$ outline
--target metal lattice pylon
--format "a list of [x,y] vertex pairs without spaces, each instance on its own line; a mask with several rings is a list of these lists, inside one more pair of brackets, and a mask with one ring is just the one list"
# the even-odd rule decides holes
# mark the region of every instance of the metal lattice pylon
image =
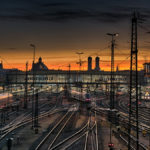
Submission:
[[[128,141],[128,150],[132,149],[131,148],[131,136],[132,124],[135,123],[132,118],[135,118],[136,124],[136,150],[139,150],[139,139],[138,122],[138,57],[137,40],[137,16],[135,12],[134,13],[132,18],[132,22],[131,39],[131,52],[130,69],[130,92],[129,109],[129,121],[128,136],[129,134]],[[133,103],[133,102],[135,102],[135,107]]]

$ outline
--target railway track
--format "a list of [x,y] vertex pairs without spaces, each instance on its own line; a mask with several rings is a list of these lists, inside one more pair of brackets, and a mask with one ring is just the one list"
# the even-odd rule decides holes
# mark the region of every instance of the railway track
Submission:
[[86,135],[86,134],[88,123],[78,131],[72,135],[63,140],[51,148],[51,150],[63,150],[68,148],[79,140]]
[[[120,132],[120,133],[114,131],[114,133],[113,131],[114,135],[121,139],[124,143],[124,144],[128,145],[128,134],[124,132]],[[132,150],[136,150],[136,138],[135,137],[130,135],[131,139],[131,148]],[[146,150],[149,148],[147,147],[141,143],[139,145],[139,150]]]
[[67,150],[72,149],[72,146],[76,143],[83,140],[84,138],[84,145],[83,143],[84,147],[83,146],[84,150],[98,150],[98,143],[97,128],[96,113],[95,111],[95,116],[92,116],[90,112],[90,114],[87,122],[84,127],[83,126],[80,130],[68,137],[57,144],[50,149],[48,150]]
[[[119,106],[118,104],[117,108],[120,112],[119,122],[120,126],[126,128],[128,125],[128,102],[124,99],[120,99],[119,102]],[[148,113],[149,115],[149,108],[145,109],[139,108],[139,131],[142,131],[144,128],[148,133],[150,126],[149,121],[150,119]],[[115,133],[119,139],[121,139],[127,146],[128,144],[128,137],[129,135],[125,132],[124,131],[121,135],[120,132],[122,131]],[[132,147],[133,150],[136,150],[136,144],[135,146],[136,140],[136,138],[135,137],[131,135]],[[139,143],[140,150],[146,150],[147,148],[147,146],[141,143]],[[131,121],[133,122],[132,127],[133,131],[134,130],[136,129],[135,118],[131,118],[133,119]],[[134,115],[135,111],[133,108],[133,113]],[[107,104],[105,101],[105,106],[107,106]],[[101,113],[103,113],[102,111]],[[107,113],[106,114],[107,116]]]
[[66,114],[65,112],[65,114],[61,119],[61,121],[60,119],[58,123],[57,121],[57,123],[48,133],[43,139],[37,146],[35,149],[36,150],[41,150],[45,149],[50,150],[54,145],[56,141],[64,129],[67,125],[69,121],[72,117],[74,113],[75,112],[70,112],[68,110]]
[[[27,119],[20,121],[22,122],[19,122],[8,128],[7,128],[1,136],[0,138],[0,142],[8,136],[6,135],[8,135],[19,128],[24,126],[32,122],[32,118],[25,118]],[[47,112],[45,112],[39,115],[39,119],[41,119],[48,116],[53,114],[64,110],[64,108],[60,109],[57,109],[51,110]]]
[[[77,142],[84,141],[83,144],[84,142],[83,146],[84,150],[98,150],[98,142],[97,125],[96,116],[96,112],[94,112],[94,113],[90,111],[88,119],[86,124],[80,129],[74,133],[71,133],[71,135],[62,137],[62,136],[65,132],[64,129],[66,128],[75,112],[67,112],[57,123],[44,137],[38,145],[33,149],[37,150],[41,150],[45,149],[50,150],[61,150],[72,149],[72,148]],[[65,137],[67,138],[64,138]],[[60,140],[61,139],[63,140]]]
[[88,124],[88,131],[86,133],[85,143],[84,150],[98,150],[98,140],[97,127],[96,112],[95,110],[94,115],[95,116],[92,116],[92,112],[90,112],[90,114]]
[[[31,108],[26,109],[28,110],[25,109],[24,111],[24,109],[19,112],[15,111],[9,113],[9,120],[7,120],[7,123],[4,123],[6,124],[0,127],[0,131],[2,131],[6,130],[6,129],[11,127],[17,123],[17,122],[21,122],[23,120],[28,117],[28,118],[31,117],[31,112],[32,112]],[[40,98],[39,109],[41,113],[43,110],[49,110],[50,108],[51,107],[47,107],[49,102],[47,100],[45,103],[45,100],[43,105],[43,99],[41,100]]]
[[[12,128],[18,124],[20,124],[31,119],[32,115],[32,114],[31,110],[27,110],[29,111],[27,112],[23,114],[22,114],[16,118],[6,125],[4,127],[0,128],[0,134],[1,136],[7,132],[8,130]],[[48,104],[42,104],[39,109],[40,109],[40,111],[41,115],[45,113],[46,112],[42,112],[42,108],[43,108]],[[55,106],[53,107],[52,107],[50,111],[47,112],[49,112],[53,110],[54,110]]]
[[[32,117],[32,110],[30,109],[29,108],[28,112],[22,114],[10,122],[6,125],[1,128],[0,129],[0,140],[11,132],[19,127],[24,126],[24,125],[29,123],[33,120],[31,119]],[[65,109],[65,107],[60,108],[56,108],[56,104],[54,104],[54,106],[50,108],[51,107],[45,108],[49,105],[49,101],[45,101],[47,102],[43,104],[41,103],[39,108],[40,112],[39,119],[48,116],[46,115],[50,115],[50,114],[53,110],[55,114],[55,110],[57,112],[58,109],[58,112]],[[44,99],[40,99],[40,102],[44,101],[42,100]]]

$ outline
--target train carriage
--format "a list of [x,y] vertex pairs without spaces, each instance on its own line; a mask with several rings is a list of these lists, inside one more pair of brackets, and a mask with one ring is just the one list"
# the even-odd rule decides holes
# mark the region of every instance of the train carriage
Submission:
[[91,108],[91,97],[90,93],[85,91],[81,92],[73,90],[72,91],[71,89],[70,94],[71,97],[77,99],[75,100],[81,101],[85,103],[88,109]]
[[0,93],[0,109],[3,109],[5,107],[10,107],[12,105],[13,101],[12,96],[13,98],[13,95],[9,93]]

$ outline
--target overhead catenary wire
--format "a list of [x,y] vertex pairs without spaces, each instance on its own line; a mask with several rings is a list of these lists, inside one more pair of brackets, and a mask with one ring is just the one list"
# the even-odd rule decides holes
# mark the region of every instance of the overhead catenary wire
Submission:
[[4,59],[1,55],[0,57],[5,63],[6,61],[6,64],[12,68],[13,68],[12,64],[9,63],[5,60],[7,59]]
[[119,63],[117,64],[118,66],[123,63],[130,58],[130,55],[128,56],[123,60]]
[[146,31],[146,33],[150,34],[150,29],[149,28],[144,26],[140,24],[138,24],[139,27],[145,31]]

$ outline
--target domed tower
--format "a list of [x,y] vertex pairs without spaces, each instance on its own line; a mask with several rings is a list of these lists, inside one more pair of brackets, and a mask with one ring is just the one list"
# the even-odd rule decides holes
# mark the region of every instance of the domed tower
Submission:
[[92,71],[92,57],[90,57],[92,56],[88,57],[88,71]]
[[39,63],[42,63],[42,59],[43,58],[39,57]]
[[1,61],[0,65],[0,69],[3,69],[3,62]]
[[100,68],[99,63],[100,59],[101,58],[97,57],[95,59],[95,71],[100,71]]

